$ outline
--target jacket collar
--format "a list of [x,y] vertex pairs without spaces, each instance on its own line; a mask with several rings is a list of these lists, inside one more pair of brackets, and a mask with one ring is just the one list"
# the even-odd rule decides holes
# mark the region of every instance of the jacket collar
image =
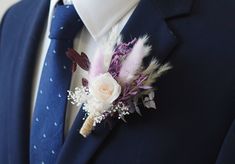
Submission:
[[151,0],[154,1],[160,10],[162,14],[165,19],[169,19],[173,18],[177,16],[181,16],[189,14],[192,8],[193,0]]

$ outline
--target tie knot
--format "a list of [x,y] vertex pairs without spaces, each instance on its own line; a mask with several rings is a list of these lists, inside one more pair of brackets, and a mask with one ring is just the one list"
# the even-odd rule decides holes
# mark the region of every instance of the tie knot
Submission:
[[49,38],[53,39],[64,40],[73,40],[75,37],[77,33],[81,28],[83,25],[83,24],[75,9],[73,5],[57,5],[55,8],[54,13],[51,24],[50,33]]

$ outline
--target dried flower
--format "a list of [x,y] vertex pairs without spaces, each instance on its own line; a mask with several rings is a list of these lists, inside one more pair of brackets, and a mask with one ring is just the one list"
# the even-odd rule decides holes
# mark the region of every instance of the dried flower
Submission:
[[[109,117],[116,117],[126,122],[125,116],[135,112],[141,115],[138,105],[140,98],[146,108],[152,108],[156,109],[154,88],[151,87],[161,75],[171,68],[168,64],[160,65],[156,59],[153,59],[147,67],[143,69],[143,58],[150,54],[149,53],[152,47],[147,45],[148,36],[137,39],[133,39],[130,43],[122,43],[121,36],[117,35],[117,31],[113,30],[103,47],[98,49],[96,54],[91,64],[89,72],[89,80],[83,79],[84,87],[79,88],[75,88],[75,91],[68,91],[68,100],[70,100],[72,104],[79,106],[83,103],[83,110],[85,110],[88,116],[80,130],[81,135],[86,137],[91,133],[93,128],[98,124]],[[81,60],[79,64],[83,63]],[[83,59],[87,60],[84,56]]]

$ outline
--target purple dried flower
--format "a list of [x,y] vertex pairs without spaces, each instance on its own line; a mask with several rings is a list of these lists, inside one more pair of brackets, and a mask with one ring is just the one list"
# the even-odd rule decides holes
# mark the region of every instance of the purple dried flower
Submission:
[[145,86],[144,83],[148,78],[148,76],[140,74],[137,79],[134,80],[133,83],[129,84],[125,84],[125,86],[123,88],[122,92],[120,96],[117,100],[118,101],[116,102],[121,101],[126,104],[128,104],[128,101],[132,99],[143,90],[146,90],[151,89],[151,86]]
[[114,53],[111,60],[110,66],[108,72],[115,78],[117,78],[119,74],[122,64],[122,62],[131,51],[133,47],[137,40],[136,38],[131,41],[132,42],[126,43],[121,43],[115,48]]

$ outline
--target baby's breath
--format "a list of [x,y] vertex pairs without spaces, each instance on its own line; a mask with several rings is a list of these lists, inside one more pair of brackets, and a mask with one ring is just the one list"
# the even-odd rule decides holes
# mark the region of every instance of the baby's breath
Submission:
[[68,97],[67,97],[70,102],[74,105],[79,106],[81,105],[86,101],[89,94],[89,89],[87,87],[83,87],[79,88],[77,87],[76,86],[75,91],[69,91],[71,90],[66,91],[68,92]]

